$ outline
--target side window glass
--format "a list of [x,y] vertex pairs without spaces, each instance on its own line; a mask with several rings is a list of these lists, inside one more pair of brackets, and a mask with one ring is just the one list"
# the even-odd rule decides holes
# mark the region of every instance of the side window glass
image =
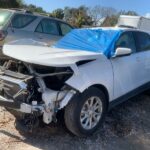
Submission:
[[137,45],[137,50],[138,52],[150,50],[150,35],[146,33],[142,32],[136,32],[134,33]]
[[15,28],[23,28],[28,25],[36,19],[36,16],[26,15],[21,14],[17,14],[17,16],[16,14],[12,20],[12,26]]
[[37,26],[36,31],[37,32],[38,32],[42,33],[43,31],[42,24],[41,23]]
[[59,33],[56,22],[49,19],[43,19],[38,26],[36,30],[36,32],[38,32],[48,34],[59,35]]
[[115,49],[116,48],[120,47],[125,48],[129,48],[133,51],[131,52],[136,52],[136,49],[134,37],[133,38],[132,32],[126,32],[122,34],[119,39],[116,43]]
[[63,36],[70,32],[72,30],[71,26],[68,25],[64,23],[60,23],[60,28]]

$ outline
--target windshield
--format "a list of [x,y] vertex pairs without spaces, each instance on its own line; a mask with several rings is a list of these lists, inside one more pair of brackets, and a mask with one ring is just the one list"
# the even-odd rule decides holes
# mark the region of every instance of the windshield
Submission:
[[73,30],[63,38],[54,45],[54,47],[66,49],[81,50],[91,51],[94,52],[103,53],[105,56],[110,57],[114,54],[114,48],[115,42],[119,37],[121,33],[122,32],[118,29],[115,30],[111,29],[94,28],[92,29],[75,29]]
[[4,27],[8,22],[10,17],[11,17],[12,14],[13,13],[7,10],[0,10],[0,27]]

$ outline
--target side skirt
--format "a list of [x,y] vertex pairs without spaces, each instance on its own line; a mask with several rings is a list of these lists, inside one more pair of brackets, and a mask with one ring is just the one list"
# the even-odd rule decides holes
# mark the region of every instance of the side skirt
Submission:
[[139,87],[124,95],[114,100],[109,103],[109,109],[107,110],[110,110],[114,107],[120,104],[133,97],[145,91],[150,89],[150,82],[147,83]]

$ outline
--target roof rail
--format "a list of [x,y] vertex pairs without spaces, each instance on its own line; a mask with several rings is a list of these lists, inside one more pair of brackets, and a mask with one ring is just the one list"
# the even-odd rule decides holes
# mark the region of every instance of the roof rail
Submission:
[[10,8],[10,10],[20,11],[26,13],[32,14],[45,16],[50,17],[48,13],[43,13],[33,12],[27,9],[14,8]]
[[13,8],[10,8],[10,10],[14,10],[19,11],[26,13],[28,13],[32,14],[32,12],[26,9]]
[[33,14],[34,14],[37,15],[35,14],[40,15],[50,17],[48,13],[43,13],[33,12]]

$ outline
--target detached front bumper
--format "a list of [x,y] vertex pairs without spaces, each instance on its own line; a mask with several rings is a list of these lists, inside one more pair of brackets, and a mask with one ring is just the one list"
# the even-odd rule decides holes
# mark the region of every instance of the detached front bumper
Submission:
[[11,109],[16,110],[20,112],[27,113],[32,113],[33,108],[32,103],[26,104],[25,98],[26,99],[28,95],[27,96],[28,90],[28,80],[32,79],[32,76],[24,75],[19,73],[13,72],[9,70],[3,70],[2,66],[0,69],[0,106],[2,106]]
[[13,101],[14,100],[9,100],[1,96],[0,97],[0,106],[6,107],[14,109],[20,109],[20,104]]
[[1,106],[11,109],[15,110],[22,113],[26,113],[29,114],[35,111],[42,111],[43,110],[43,106],[41,105],[32,105],[24,103],[15,102],[15,101],[9,99],[9,100],[5,98],[2,96],[0,96],[0,106]]

